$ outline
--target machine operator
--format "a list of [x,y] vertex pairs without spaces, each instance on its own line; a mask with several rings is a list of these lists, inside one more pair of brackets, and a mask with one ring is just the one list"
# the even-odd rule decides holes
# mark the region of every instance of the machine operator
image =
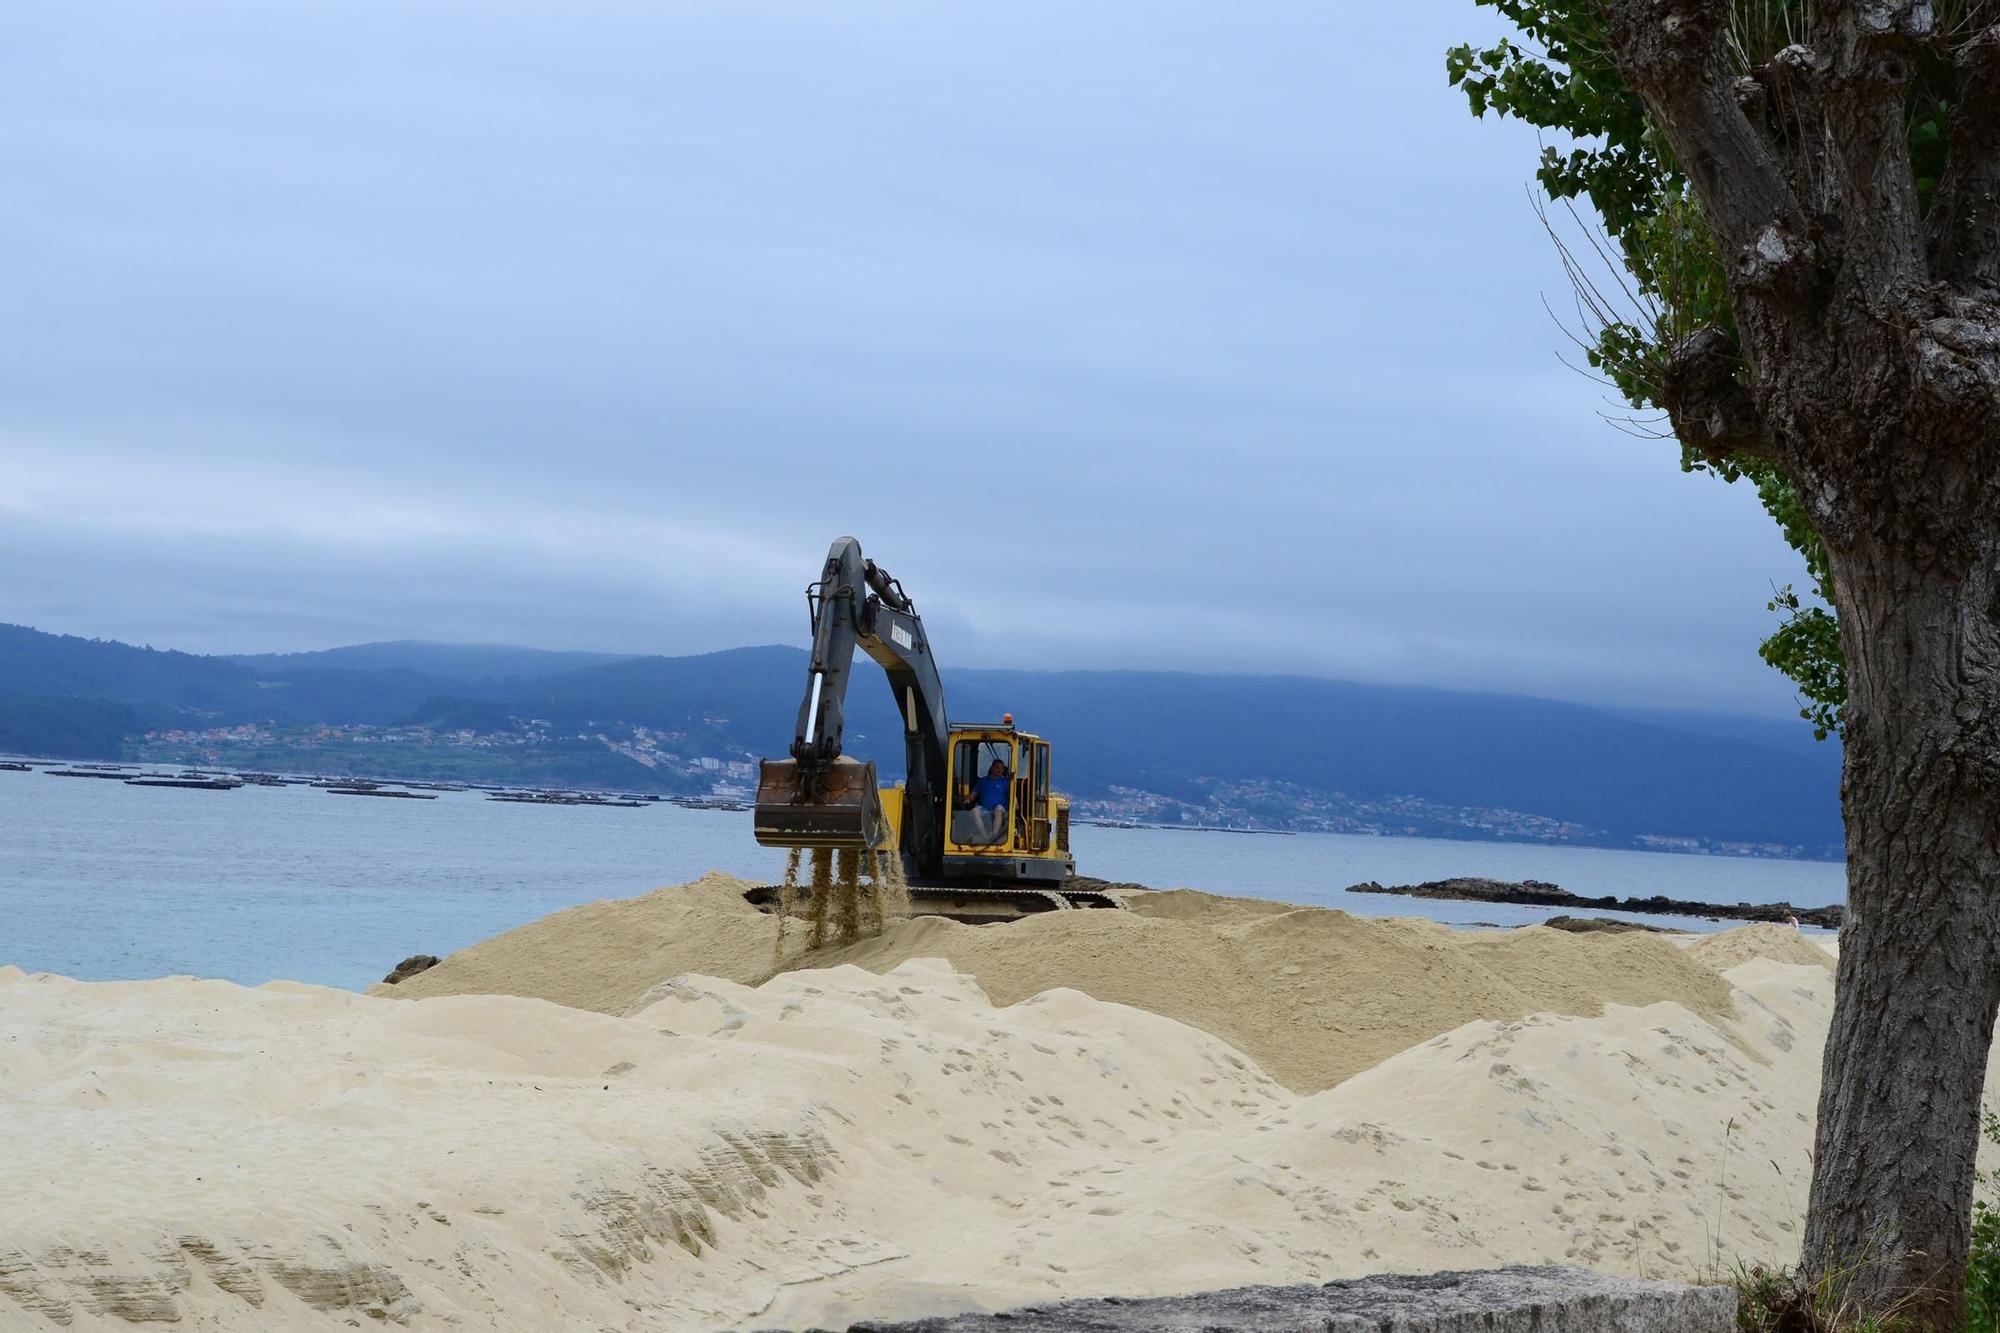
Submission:
[[997,759],[992,763],[986,776],[973,785],[973,813],[979,841],[989,843],[1001,841],[1006,831],[1010,788],[1007,764]]

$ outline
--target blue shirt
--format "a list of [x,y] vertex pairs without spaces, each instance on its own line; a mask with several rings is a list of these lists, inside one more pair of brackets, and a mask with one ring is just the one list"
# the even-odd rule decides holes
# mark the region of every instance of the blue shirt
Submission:
[[1010,783],[1008,778],[989,776],[979,780],[975,785],[975,800],[977,805],[986,808],[1004,808],[1008,805]]

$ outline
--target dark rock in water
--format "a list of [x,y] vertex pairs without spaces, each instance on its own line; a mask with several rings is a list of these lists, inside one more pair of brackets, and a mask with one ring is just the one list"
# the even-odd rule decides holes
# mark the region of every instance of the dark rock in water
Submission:
[[422,972],[438,964],[441,960],[436,956],[419,954],[408,957],[396,966],[383,980],[384,984],[394,985],[409,977]]
[[1801,909],[1787,903],[1726,905],[1668,898],[1659,894],[1643,898],[1586,897],[1568,892],[1555,885],[1533,880],[1511,883],[1479,877],[1462,877],[1403,886],[1385,886],[1372,881],[1349,886],[1349,893],[1380,893],[1427,899],[1472,901],[1581,910],[1612,911],[1651,915],[1681,915],[1741,921],[1787,924],[1794,918],[1800,923],[1838,930],[1844,919],[1844,904]]
[[1112,881],[1081,875],[1071,875],[1064,883],[1065,888],[1117,894],[1122,893],[1142,893],[1151,891],[1148,886],[1136,883],[1120,881]]
[[1576,933],[1619,933],[1626,932],[1671,933],[1662,927],[1612,918],[1596,917],[1576,917],[1559,914],[1551,917],[1538,924],[1551,928]]
[[1729,1333],[1736,1328],[1737,1297],[1734,1289],[1612,1276],[1574,1268],[1518,1267],[1481,1272],[1372,1277],[1317,1286],[1251,1287],[1168,1298],[1071,1300],[1005,1312],[850,1325],[849,1333],[1334,1333],[1339,1329],[1379,1333],[1438,1333],[1480,1330],[1484,1333]]

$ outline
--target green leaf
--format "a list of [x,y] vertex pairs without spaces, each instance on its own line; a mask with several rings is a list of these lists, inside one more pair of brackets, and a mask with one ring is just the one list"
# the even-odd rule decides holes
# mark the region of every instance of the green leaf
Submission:
[[[1446,54],[1446,73],[1476,117],[1491,111],[1555,133],[1563,147],[1544,146],[1533,176],[1551,201],[1585,200],[1596,212],[1642,304],[1652,311],[1642,323],[1608,318],[1585,357],[1636,410],[1656,412],[1667,349],[1692,330],[1709,325],[1733,335],[1735,323],[1720,257],[1678,164],[1613,60],[1603,0],[1474,0],[1508,20],[1520,35],[1486,45],[1460,44]],[[1763,659],[1792,679],[1800,693],[1801,713],[1822,737],[1839,732],[1846,685],[1825,549],[1786,479],[1760,460],[1711,460],[1684,448],[1681,467],[1731,482],[1749,479],[1786,540],[1804,559],[1813,586],[1803,597],[1788,586],[1774,594],[1770,607],[1781,623],[1758,649]],[[1949,107],[1944,93],[1955,87],[1948,50],[1921,53],[1910,96],[1910,138],[1921,206],[1927,209],[1945,169],[1949,143]],[[1749,63],[1760,63],[1809,29],[1809,0],[1764,0],[1734,8],[1735,46]]]

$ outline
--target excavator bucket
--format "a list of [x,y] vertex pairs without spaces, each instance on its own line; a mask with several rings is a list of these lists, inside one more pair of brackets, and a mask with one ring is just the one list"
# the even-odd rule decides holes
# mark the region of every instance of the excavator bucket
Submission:
[[754,813],[754,835],[765,846],[875,850],[888,846],[890,839],[889,825],[881,803],[874,764],[841,756],[822,772],[810,799],[796,760],[762,760]]

